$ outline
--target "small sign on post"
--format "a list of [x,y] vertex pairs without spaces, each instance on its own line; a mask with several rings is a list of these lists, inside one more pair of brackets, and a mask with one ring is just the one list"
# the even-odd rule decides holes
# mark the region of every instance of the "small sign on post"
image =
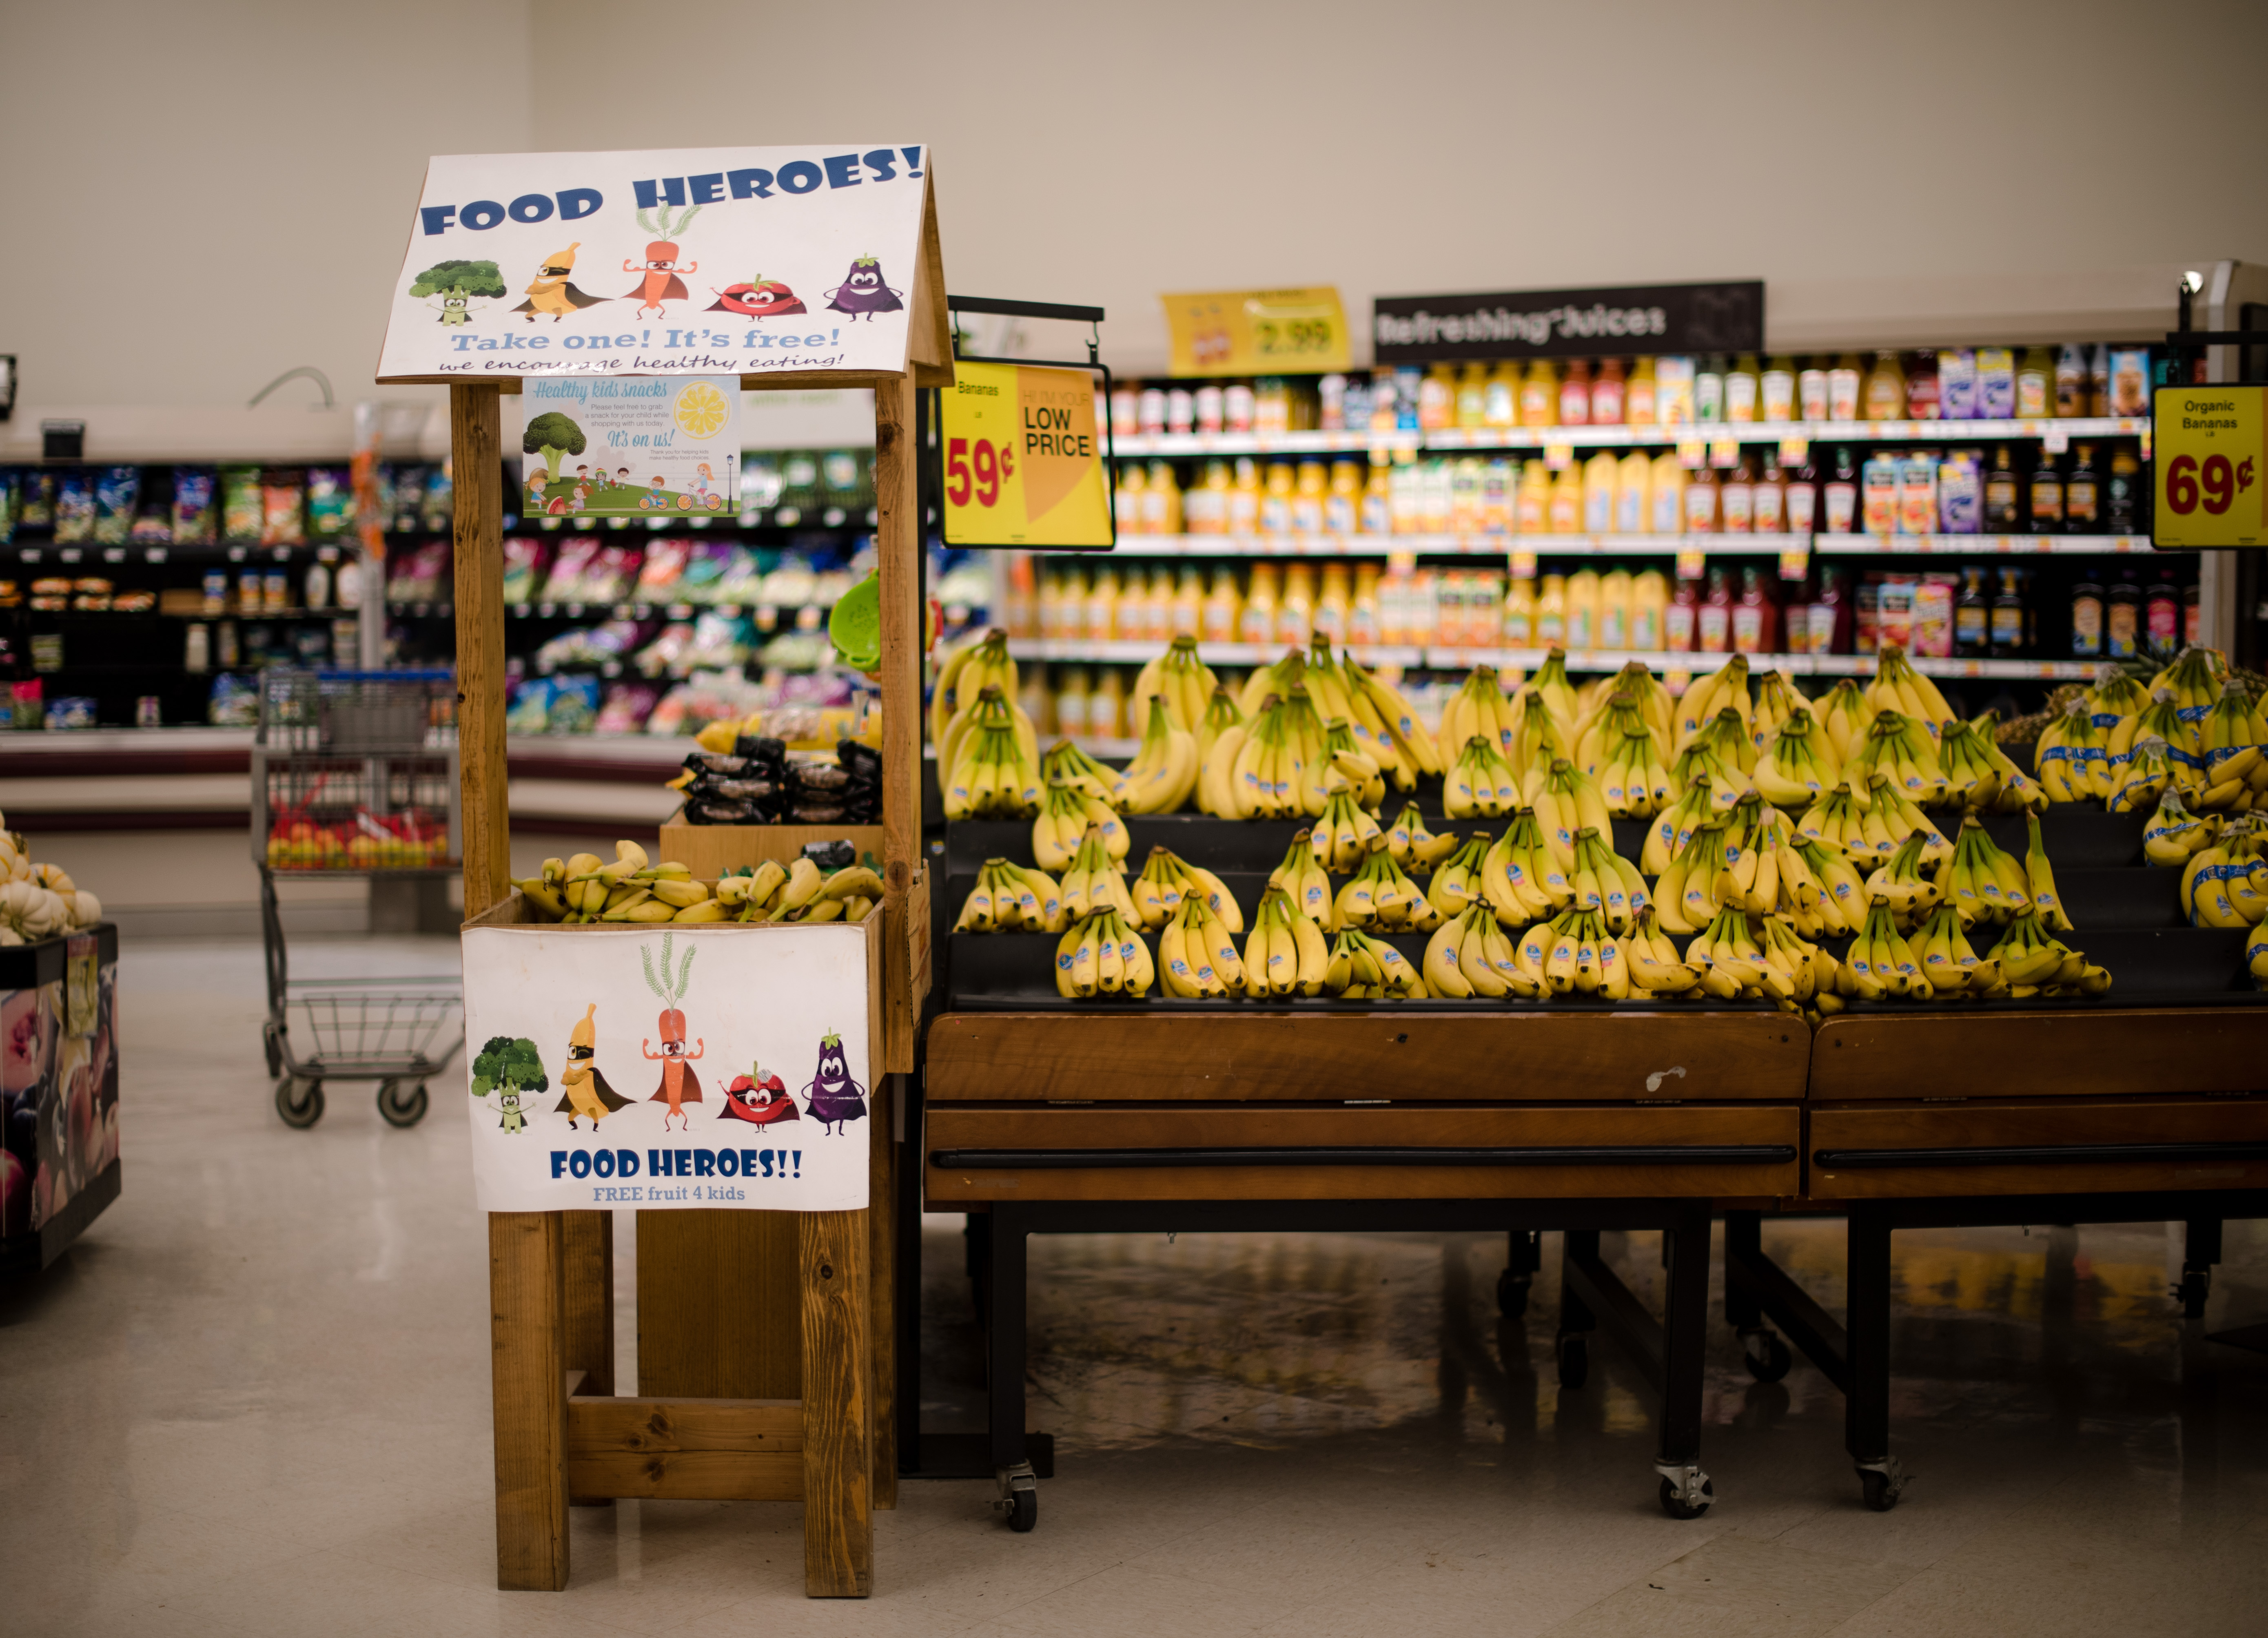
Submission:
[[2254,384],[2160,386],[2154,393],[2152,441],[2155,491],[2151,539],[2159,548],[2190,550],[2260,547],[2268,543],[2268,387]]
[[1093,377],[1085,371],[961,360],[957,365],[955,386],[940,393],[945,541],[954,547],[1110,547],[1115,540]]

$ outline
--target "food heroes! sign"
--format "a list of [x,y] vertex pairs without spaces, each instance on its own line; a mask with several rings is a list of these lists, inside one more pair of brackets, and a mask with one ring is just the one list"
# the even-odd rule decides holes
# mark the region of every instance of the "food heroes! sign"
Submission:
[[1110,502],[1103,468],[1093,378],[1083,371],[963,362],[957,364],[955,385],[941,392],[946,541],[953,546],[1109,547],[1114,540]]
[[757,148],[437,157],[431,160],[395,290],[377,378],[381,381],[594,374],[746,375],[811,370],[902,371],[907,367],[909,315],[928,187],[927,148],[909,143],[841,149]]

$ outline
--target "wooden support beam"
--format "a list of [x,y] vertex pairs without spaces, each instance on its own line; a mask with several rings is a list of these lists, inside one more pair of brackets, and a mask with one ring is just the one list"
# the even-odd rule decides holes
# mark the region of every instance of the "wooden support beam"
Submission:
[[[502,472],[500,394],[494,382],[452,384],[452,471],[454,488],[454,592],[465,915],[469,920],[510,896],[510,882],[505,735],[505,643],[502,595]],[[368,594],[383,597],[383,587],[372,587]]]
[[569,1576],[564,1264],[563,1213],[493,1213],[489,1215],[497,1523],[497,1584],[500,1590],[556,1590],[564,1589]]
[[638,1213],[637,1267],[638,1383],[642,1392],[663,1397],[792,1399],[803,1393],[797,1230],[793,1214],[698,1208]]
[[868,1212],[850,1211],[800,1214],[799,1271],[802,1292],[803,1399],[806,1590],[812,1597],[867,1597],[872,1591],[873,1362],[869,1339]]
[[567,1401],[567,1461],[571,1487],[578,1495],[653,1499],[800,1500],[805,1493],[803,1414],[796,1400],[714,1399],[694,1400],[575,1395]]
[[914,1068],[914,1032],[926,980],[926,962],[918,976],[913,967],[915,885],[924,873],[920,819],[921,669],[926,620],[920,595],[921,519],[919,510],[913,384],[902,378],[875,387],[876,438],[873,474],[878,512],[877,540],[880,579],[880,678],[883,702],[883,783],[885,962],[885,1059],[875,1073],[908,1073]]
[[[613,1216],[612,1211],[571,1211],[563,1214],[564,1302],[563,1356],[571,1377],[581,1379],[580,1392],[611,1396],[615,1388]],[[593,1506],[611,1504],[612,1492],[578,1490],[572,1486],[571,1473],[571,1505]]]
[[869,1237],[870,1339],[873,1362],[872,1402],[873,1506],[882,1510],[897,1505],[898,1465],[896,1411],[897,1383],[895,1300],[897,1172],[903,1155],[893,1121],[902,1076],[879,1077],[871,1102]]

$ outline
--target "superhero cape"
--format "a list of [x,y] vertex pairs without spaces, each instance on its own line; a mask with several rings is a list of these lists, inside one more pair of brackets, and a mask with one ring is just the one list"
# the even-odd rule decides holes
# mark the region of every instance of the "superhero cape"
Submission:
[[[684,1103],[703,1101],[697,1077],[690,1062],[686,1061],[682,1072],[682,1087],[679,1101]],[[666,1069],[665,1065],[662,1080],[658,1083],[657,1091],[646,1101],[668,1101],[666,1088]]]
[[[689,292],[681,278],[672,273],[659,297],[646,299],[643,305],[652,305],[656,301],[670,299],[689,300]],[[623,299],[633,297],[644,297],[646,286],[642,279],[639,285],[625,294]]]
[[903,305],[898,292],[884,286],[870,290],[854,290],[845,284],[829,292],[828,309],[850,313],[900,311]]
[[[608,298],[593,297],[581,291],[572,283],[566,283],[559,291],[547,293],[563,293],[573,306],[579,308],[595,305]],[[510,311],[516,312],[525,312],[535,311],[532,297]]]
[[[628,1100],[614,1093],[604,1075],[593,1065],[592,1076],[592,1088],[608,1113],[627,1106]],[[563,1092],[560,1101],[553,1106],[553,1112],[573,1114],[575,1111],[570,1097]]]

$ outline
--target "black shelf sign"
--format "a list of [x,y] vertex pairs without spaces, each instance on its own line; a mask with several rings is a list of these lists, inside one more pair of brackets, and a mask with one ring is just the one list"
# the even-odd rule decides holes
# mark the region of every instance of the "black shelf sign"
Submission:
[[1693,353],[1760,353],[1764,350],[1763,281],[1373,298],[1372,325],[1375,363],[1380,365]]

